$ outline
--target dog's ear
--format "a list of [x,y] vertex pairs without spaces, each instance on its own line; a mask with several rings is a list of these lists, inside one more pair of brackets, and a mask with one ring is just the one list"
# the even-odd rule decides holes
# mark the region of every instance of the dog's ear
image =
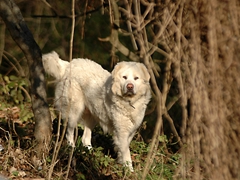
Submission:
[[117,95],[122,96],[122,93],[120,83],[118,80],[119,79],[116,79],[112,81],[112,85],[111,89],[113,94]]
[[138,63],[138,65],[142,71],[143,72],[143,76],[145,81],[149,81],[150,79],[150,75],[145,65],[141,63]]
[[122,95],[121,90],[121,88],[119,80],[120,77],[118,77],[118,73],[119,71],[123,66],[124,62],[121,62],[117,64],[114,68],[111,74],[112,76],[112,85],[111,89],[113,93],[120,96]]
[[111,73],[113,78],[116,78],[118,71],[124,66],[125,62],[120,62],[116,64],[112,72],[113,73]]

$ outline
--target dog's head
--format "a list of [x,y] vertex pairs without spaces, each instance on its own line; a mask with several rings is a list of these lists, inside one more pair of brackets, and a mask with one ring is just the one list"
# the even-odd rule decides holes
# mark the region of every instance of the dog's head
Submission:
[[112,92],[117,95],[119,96],[131,98],[140,93],[145,93],[146,89],[144,86],[149,85],[149,82],[150,76],[144,64],[140,63],[132,62],[120,62],[115,66],[113,71],[112,72],[112,77],[113,81],[112,86]]

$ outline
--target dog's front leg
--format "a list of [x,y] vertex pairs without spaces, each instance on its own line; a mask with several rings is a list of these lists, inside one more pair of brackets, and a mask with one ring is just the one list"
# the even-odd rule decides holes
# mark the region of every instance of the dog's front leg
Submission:
[[122,149],[122,153],[123,163],[124,166],[128,167],[131,172],[135,171],[133,169],[133,167],[131,157],[130,151],[129,147],[125,147],[125,149]]
[[129,168],[130,171],[133,172],[133,169],[131,157],[129,146],[129,134],[127,133],[116,132],[118,133],[114,135],[113,139],[116,146],[116,150],[118,151],[118,159],[120,163]]

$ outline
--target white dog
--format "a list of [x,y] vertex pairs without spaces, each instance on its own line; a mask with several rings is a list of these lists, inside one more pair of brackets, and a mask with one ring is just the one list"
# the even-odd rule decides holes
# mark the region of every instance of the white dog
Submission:
[[121,62],[117,64],[111,74],[96,63],[87,59],[73,59],[70,63],[66,61],[61,60],[56,52],[51,52],[51,53],[43,55],[43,63],[45,71],[57,79],[58,81],[55,92],[55,104],[57,109],[62,113],[62,117],[68,120],[68,127],[66,137],[70,145],[74,147],[74,130],[78,122],[82,123],[84,126],[84,131],[82,139],[83,146],[91,147],[91,136],[92,130],[97,123],[99,123],[105,133],[107,132],[113,134],[114,143],[117,151],[119,161],[133,171],[129,145],[137,129],[142,122],[147,105],[151,99],[151,94],[149,82],[150,76],[146,68],[142,63],[130,62]]

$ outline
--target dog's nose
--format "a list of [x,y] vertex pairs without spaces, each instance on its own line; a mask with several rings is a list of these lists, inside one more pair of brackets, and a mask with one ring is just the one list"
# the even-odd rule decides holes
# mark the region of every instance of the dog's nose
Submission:
[[129,90],[133,90],[134,86],[132,83],[128,83],[127,86],[128,91]]

